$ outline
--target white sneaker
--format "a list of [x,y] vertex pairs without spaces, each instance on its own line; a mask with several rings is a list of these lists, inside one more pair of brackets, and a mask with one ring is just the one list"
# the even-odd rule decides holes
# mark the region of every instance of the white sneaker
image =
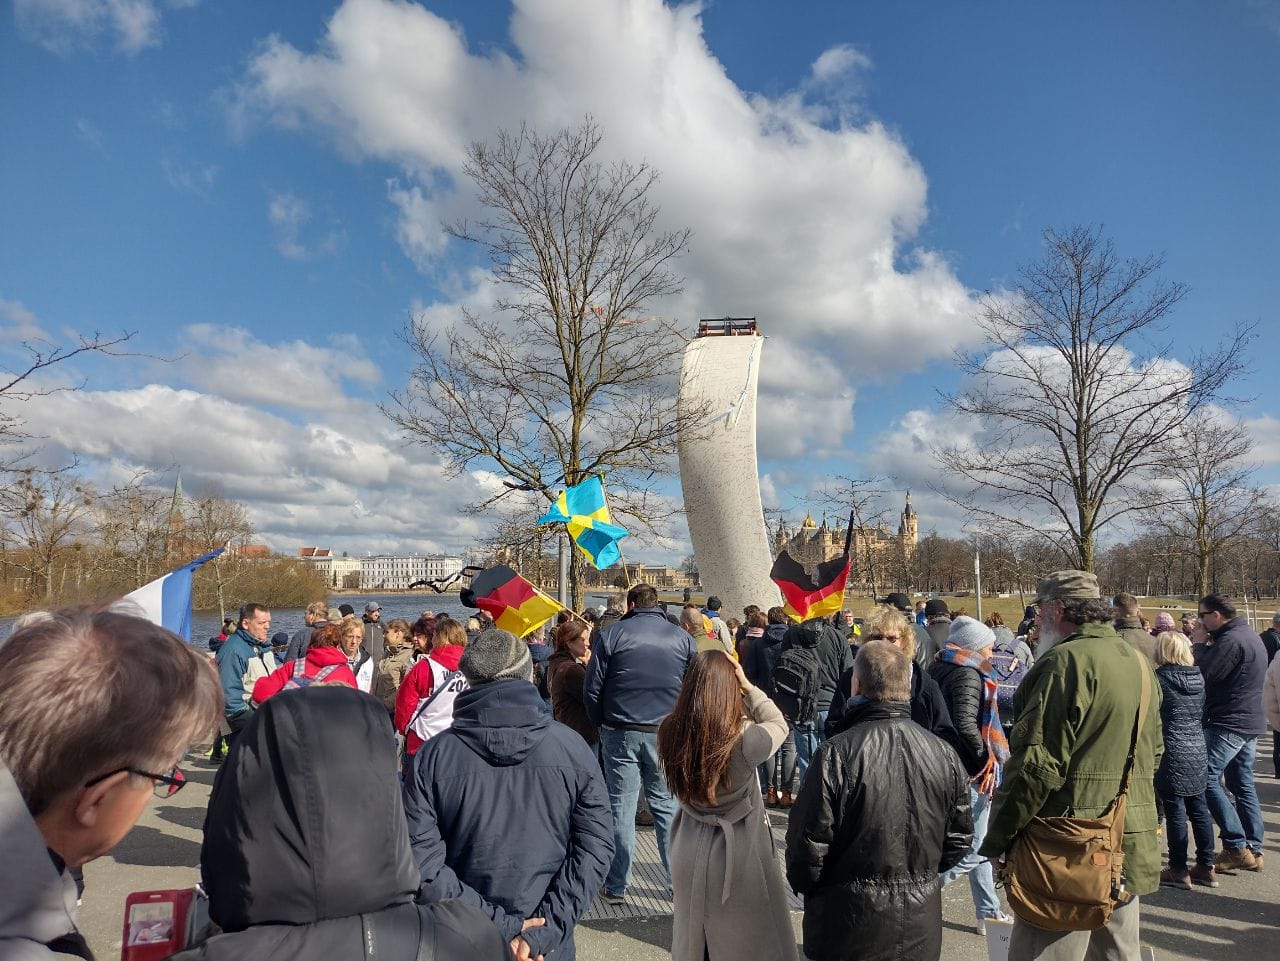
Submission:
[[977,919],[974,930],[977,935],[982,936],[986,936],[986,926],[988,921],[994,921],[1006,923],[1011,923],[1014,919],[1002,913],[996,915],[983,917]]

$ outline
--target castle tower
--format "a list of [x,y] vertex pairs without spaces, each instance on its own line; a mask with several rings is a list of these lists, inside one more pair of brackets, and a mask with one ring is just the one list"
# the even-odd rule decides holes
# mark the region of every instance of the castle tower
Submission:
[[904,511],[901,516],[900,534],[905,547],[913,548],[918,545],[918,516],[912,509],[909,489],[906,494]]

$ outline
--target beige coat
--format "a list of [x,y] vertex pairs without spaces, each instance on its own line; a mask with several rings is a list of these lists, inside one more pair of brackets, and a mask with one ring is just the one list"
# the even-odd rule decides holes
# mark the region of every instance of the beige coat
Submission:
[[681,804],[671,827],[669,853],[674,895],[673,961],[740,961],[747,958],[799,961],[788,904],[788,891],[777,856],[758,781],[756,767],[774,755],[787,736],[788,726],[780,711],[759,688],[748,687],[745,698],[750,717],[733,750],[725,776],[717,791],[718,804],[712,809]]
[[1263,709],[1268,722],[1273,730],[1280,731],[1280,654],[1272,659],[1265,675],[1263,694]]

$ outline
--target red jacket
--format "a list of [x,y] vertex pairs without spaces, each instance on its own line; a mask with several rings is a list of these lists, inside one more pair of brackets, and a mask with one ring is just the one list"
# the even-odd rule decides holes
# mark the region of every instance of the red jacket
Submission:
[[[340,647],[313,647],[308,649],[304,662],[303,675],[314,678],[324,667],[338,664],[338,668],[327,677],[328,682],[344,682],[353,687],[357,686],[355,678],[348,665],[346,657]],[[292,674],[294,662],[289,661],[256,683],[252,693],[253,701],[260,704],[268,698],[282,690]]]
[[[406,730],[422,698],[431,696],[433,677],[427,658],[422,658],[411,667],[397,693],[394,717],[395,729],[406,736],[405,753],[410,756],[414,755],[424,742],[415,732]],[[428,657],[451,671],[458,669],[458,664],[465,648],[459,645],[448,645],[433,650]]]

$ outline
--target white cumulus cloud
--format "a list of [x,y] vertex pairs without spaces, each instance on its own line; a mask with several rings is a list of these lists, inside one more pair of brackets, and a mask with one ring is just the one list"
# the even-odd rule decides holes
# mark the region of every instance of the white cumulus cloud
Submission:
[[[689,326],[698,316],[755,315],[777,344],[771,355],[827,358],[836,380],[810,390],[838,430],[852,426],[850,370],[875,369],[888,378],[920,367],[974,340],[970,295],[943,257],[915,240],[926,215],[926,176],[900,139],[878,121],[855,122],[848,101],[871,66],[866,55],[847,45],[814,51],[813,69],[790,91],[771,98],[737,87],[704,41],[698,5],[667,6],[657,0],[517,0],[509,32],[515,53],[472,48],[461,29],[421,6],[384,0],[346,0],[334,14],[320,43],[308,51],[274,36],[264,41],[236,94],[237,116],[324,132],[344,156],[387,162],[399,171],[388,191],[402,248],[421,268],[432,273],[448,253],[440,222],[475,209],[462,168],[468,144],[525,122],[545,132],[594,115],[604,129],[606,157],[650,162],[663,174],[654,196],[664,209],[664,226],[693,228],[691,252],[678,266],[687,276],[685,294],[655,308]],[[793,395],[797,385],[769,376],[767,361],[762,382],[762,407]],[[784,453],[797,454],[809,441],[791,442]]]

